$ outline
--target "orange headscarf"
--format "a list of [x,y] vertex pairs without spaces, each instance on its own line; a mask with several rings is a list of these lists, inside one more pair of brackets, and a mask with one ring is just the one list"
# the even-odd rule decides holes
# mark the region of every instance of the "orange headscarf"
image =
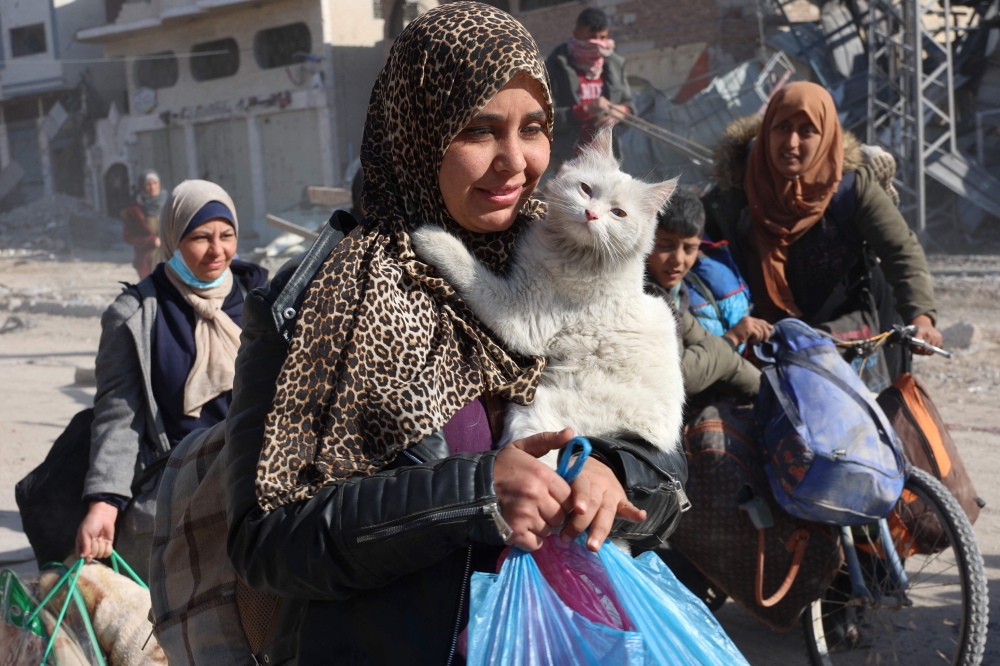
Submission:
[[[813,83],[796,82],[783,87],[770,101],[756,141],[749,158],[744,186],[753,220],[751,239],[756,246],[761,263],[766,294],[773,305],[795,316],[802,316],[795,303],[785,275],[788,246],[796,241],[821,219],[842,178],[844,155],[842,132],[834,101],[826,89]],[[771,128],[801,112],[805,113],[821,135],[819,145],[799,177],[791,180],[781,175],[771,160]]]

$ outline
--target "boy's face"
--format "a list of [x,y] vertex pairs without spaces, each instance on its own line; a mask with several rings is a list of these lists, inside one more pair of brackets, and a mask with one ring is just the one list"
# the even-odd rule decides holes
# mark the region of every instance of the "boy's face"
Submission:
[[594,39],[603,41],[609,38],[609,29],[606,28],[597,32],[588,27],[579,27],[574,30],[573,34],[578,40],[587,41]]
[[655,234],[655,241],[654,248],[647,261],[648,269],[655,280],[664,288],[671,289],[679,283],[689,271],[696,261],[701,240],[699,236],[684,237],[658,229]]

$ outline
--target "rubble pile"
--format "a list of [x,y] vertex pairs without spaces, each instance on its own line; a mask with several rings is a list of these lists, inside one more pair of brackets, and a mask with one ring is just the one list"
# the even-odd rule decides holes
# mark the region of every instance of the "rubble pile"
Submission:
[[94,209],[84,201],[64,194],[57,194],[25,205],[0,215],[0,250],[26,250],[62,254],[68,253],[75,249],[116,249],[121,243],[121,222],[107,217]]
[[38,284],[30,288],[16,289],[0,283],[0,320],[4,317],[4,313],[45,314],[78,317],[99,317],[107,307],[109,300],[104,293],[75,293],[72,284],[66,285],[62,288],[55,288],[51,286]]

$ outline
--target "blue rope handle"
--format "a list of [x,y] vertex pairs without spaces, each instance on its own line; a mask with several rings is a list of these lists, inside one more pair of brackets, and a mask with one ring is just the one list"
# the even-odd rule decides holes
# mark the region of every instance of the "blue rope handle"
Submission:
[[[560,454],[557,472],[567,483],[572,483],[578,476],[581,472],[586,461],[593,449],[592,445],[586,437],[573,437]],[[570,461],[577,446],[581,449],[572,466],[570,466]]]

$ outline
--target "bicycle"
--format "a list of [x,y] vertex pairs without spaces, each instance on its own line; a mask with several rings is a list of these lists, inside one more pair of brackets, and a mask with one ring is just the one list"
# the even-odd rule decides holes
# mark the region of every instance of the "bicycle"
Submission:
[[[856,664],[950,664],[954,666],[974,666],[982,662],[986,642],[989,610],[987,584],[982,557],[968,518],[946,487],[929,473],[911,467],[902,496],[889,518],[861,528],[840,528],[845,562],[823,597],[810,604],[802,619],[808,655],[813,666],[844,666]],[[873,354],[881,345],[898,344],[922,347],[950,358],[951,354],[914,337],[916,327],[895,326],[893,330],[867,340],[836,343],[861,355]],[[928,543],[920,534],[939,532],[944,535]],[[928,509],[916,515],[919,505],[918,500]]]

